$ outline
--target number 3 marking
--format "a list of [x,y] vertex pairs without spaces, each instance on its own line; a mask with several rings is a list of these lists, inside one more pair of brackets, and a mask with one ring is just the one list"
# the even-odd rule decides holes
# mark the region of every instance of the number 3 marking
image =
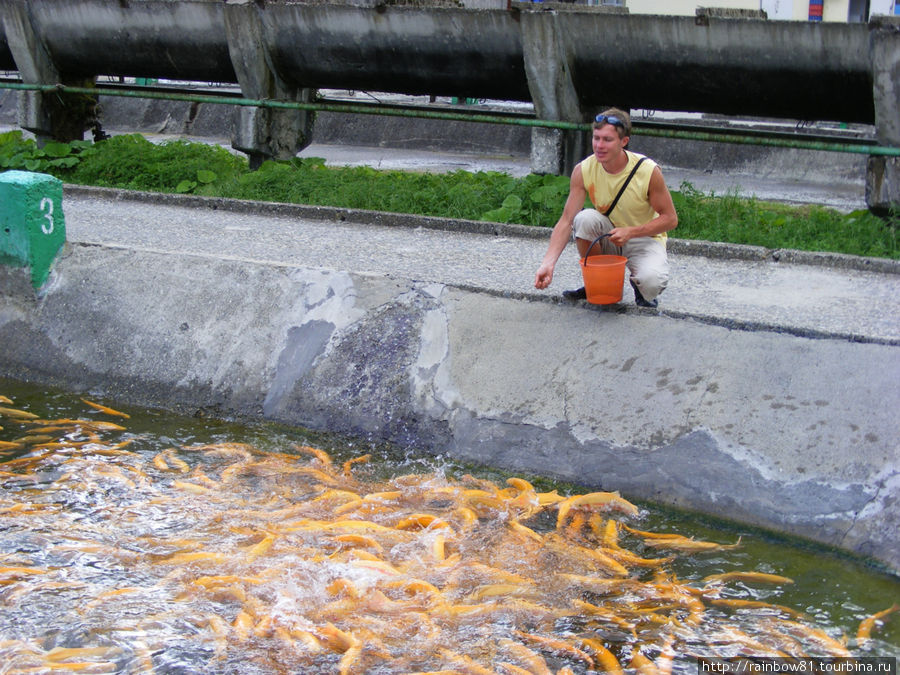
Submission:
[[48,235],[52,233],[54,229],[53,210],[53,202],[50,198],[44,197],[40,203],[40,210],[48,222],[42,225],[41,230]]

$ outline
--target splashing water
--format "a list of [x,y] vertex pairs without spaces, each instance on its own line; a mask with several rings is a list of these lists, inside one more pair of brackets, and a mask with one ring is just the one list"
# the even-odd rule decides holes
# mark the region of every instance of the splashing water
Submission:
[[[423,460],[387,464],[345,448],[338,453],[287,440],[284,435],[218,437],[201,424],[168,432],[135,431],[127,414],[88,399],[69,399],[49,417],[13,397],[0,401],[0,602],[0,672],[244,673],[303,672],[374,673],[575,673],[593,670],[697,673],[697,662],[738,657],[800,657],[897,656],[899,642],[888,598],[900,598],[898,580],[871,575],[871,593],[832,588],[835,599],[816,605],[809,589],[796,593],[788,564],[749,558],[758,537],[717,531],[707,540],[683,534],[614,493],[562,493],[516,477],[498,480],[455,473],[445,465],[422,470]],[[797,558],[826,572],[830,564],[818,553]]]

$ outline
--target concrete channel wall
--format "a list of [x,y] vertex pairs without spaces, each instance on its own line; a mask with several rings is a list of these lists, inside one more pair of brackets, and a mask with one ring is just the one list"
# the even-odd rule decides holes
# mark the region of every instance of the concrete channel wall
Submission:
[[[34,292],[26,270],[0,266],[0,375],[99,393],[114,400],[219,416],[270,420],[384,441],[527,474],[545,475],[797,535],[873,558],[900,572],[900,470],[897,453],[900,357],[899,341],[765,328],[728,319],[741,297],[753,297],[773,274],[782,275],[779,311],[802,312],[804,301],[790,294],[793,285],[824,286],[824,307],[842,303],[855,312],[861,303],[845,273],[785,263],[731,260],[717,272],[687,273],[703,259],[682,258],[681,287],[709,283],[707,318],[676,310],[688,304],[677,288],[666,294],[668,313],[574,307],[531,292],[509,292],[502,285],[512,273],[490,270],[504,261],[538,260],[546,239],[528,228],[438,222],[365,213],[93,191],[72,203],[66,219],[79,226],[43,289]],[[857,272],[861,297],[883,297],[889,313],[897,285],[895,274]],[[337,252],[360,242],[365,251],[355,263],[339,261]],[[725,277],[741,280],[717,310]],[[438,237],[428,249],[447,253],[423,256],[422,237]],[[96,228],[107,219],[122,239]]]

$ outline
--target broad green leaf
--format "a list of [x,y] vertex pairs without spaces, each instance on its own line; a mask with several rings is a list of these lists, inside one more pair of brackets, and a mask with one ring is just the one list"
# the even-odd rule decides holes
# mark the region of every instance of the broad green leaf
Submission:
[[521,208],[522,204],[522,200],[519,196],[514,194],[509,194],[504,200],[501,207],[511,210],[517,210]]
[[61,158],[70,155],[72,151],[71,145],[67,143],[55,142],[49,142],[45,144],[43,150],[47,157]]

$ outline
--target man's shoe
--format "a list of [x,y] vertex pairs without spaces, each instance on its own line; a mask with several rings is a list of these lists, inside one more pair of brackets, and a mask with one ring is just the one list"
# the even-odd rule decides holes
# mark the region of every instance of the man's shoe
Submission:
[[564,298],[574,301],[579,300],[585,300],[587,296],[585,287],[581,287],[581,288],[573,290],[568,290],[563,292],[562,294]]
[[647,301],[642,295],[636,285],[632,280],[630,283],[633,289],[635,298],[635,302],[637,306],[641,307],[654,308],[658,308],[658,300]]

